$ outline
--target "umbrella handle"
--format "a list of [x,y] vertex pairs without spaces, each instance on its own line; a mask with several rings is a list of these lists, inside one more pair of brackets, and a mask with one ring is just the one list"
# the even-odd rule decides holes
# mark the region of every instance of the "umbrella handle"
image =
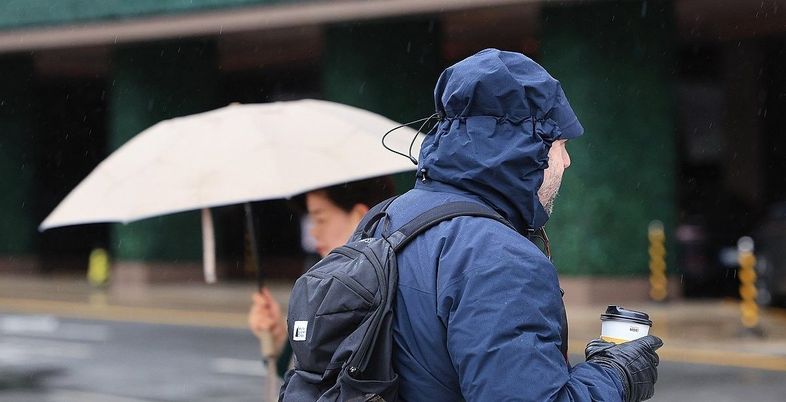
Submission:
[[262,356],[266,359],[273,359],[277,358],[277,354],[275,346],[272,335],[271,331],[265,331],[260,334],[259,338],[260,342],[260,351]]
[[267,371],[267,400],[273,402],[278,401],[279,389],[279,384],[276,361],[277,359],[277,355],[272,335],[270,331],[265,331],[260,334],[259,340],[260,342],[260,351],[264,359]]
[[276,363],[275,359],[267,359],[266,363],[268,375],[267,382],[267,387],[268,401],[273,402],[279,401],[279,393],[281,385],[276,370]]

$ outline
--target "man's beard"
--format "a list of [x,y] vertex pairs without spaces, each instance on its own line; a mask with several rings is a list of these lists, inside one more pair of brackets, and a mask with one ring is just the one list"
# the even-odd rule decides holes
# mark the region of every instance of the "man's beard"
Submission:
[[538,196],[543,206],[546,213],[551,216],[553,209],[555,201],[558,195],[561,182],[561,177],[550,177],[542,184],[541,188],[538,192]]
[[547,214],[547,215],[551,216],[553,209],[555,201],[559,193],[558,189],[552,193],[552,194],[549,198],[544,204],[544,209]]

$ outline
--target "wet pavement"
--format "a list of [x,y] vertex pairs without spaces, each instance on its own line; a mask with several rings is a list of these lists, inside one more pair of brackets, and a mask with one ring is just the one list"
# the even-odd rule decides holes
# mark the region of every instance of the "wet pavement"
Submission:
[[266,370],[255,354],[258,345],[253,335],[241,329],[182,326],[128,322],[64,319],[52,316],[0,314],[0,400],[9,402],[48,401],[68,402],[157,401],[188,402],[228,401],[244,402],[259,401],[264,393]]
[[[257,363],[258,346],[246,329],[246,314],[253,284],[225,283],[206,285],[201,283],[151,284],[103,290],[96,290],[75,278],[46,279],[3,275],[0,287],[0,399],[21,402],[44,400],[73,401],[168,401],[197,400],[201,393],[213,400],[261,400],[264,375]],[[780,401],[786,393],[786,311],[779,309],[762,309],[761,323],[766,337],[754,337],[741,330],[738,306],[734,301],[694,301],[676,300],[668,303],[629,303],[626,307],[648,311],[654,322],[653,333],[663,338],[666,344],[660,352],[662,363],[655,401],[735,401],[739,400]],[[580,361],[584,345],[600,331],[599,314],[606,306],[569,304],[570,348],[573,362]],[[228,375],[215,373],[216,360],[234,367],[243,367],[251,373]],[[273,295],[285,304],[290,282],[270,283]],[[227,392],[224,382],[239,393]],[[41,360],[52,359],[49,364],[33,364]],[[114,381],[116,386],[101,387]]]

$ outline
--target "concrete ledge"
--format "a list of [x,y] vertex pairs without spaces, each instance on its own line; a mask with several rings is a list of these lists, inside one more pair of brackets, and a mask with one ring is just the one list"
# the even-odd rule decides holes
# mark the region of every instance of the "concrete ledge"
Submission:
[[[639,303],[649,301],[649,281],[647,277],[626,278],[614,277],[582,277],[560,276],[560,284],[565,293],[563,298],[566,304],[575,305],[593,305]],[[668,284],[669,299],[682,299],[679,277],[670,277]]]
[[[136,283],[204,282],[202,261],[176,262],[119,261],[112,261],[112,281],[125,285],[131,285]],[[293,280],[299,277],[306,269],[304,265],[304,258],[300,256],[293,257],[281,256],[264,256],[260,264],[265,278]],[[240,266],[243,262],[238,263],[218,260],[216,266],[218,281],[229,279],[253,280],[256,276],[253,268]]]
[[34,256],[23,256],[9,255],[9,256],[0,256],[0,274],[10,273],[11,274],[38,274],[41,265],[38,257]]

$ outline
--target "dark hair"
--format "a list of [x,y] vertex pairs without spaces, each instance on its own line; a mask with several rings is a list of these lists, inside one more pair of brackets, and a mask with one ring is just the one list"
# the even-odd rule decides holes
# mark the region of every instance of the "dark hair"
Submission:
[[[320,192],[326,195],[329,200],[345,212],[350,212],[356,204],[364,204],[370,208],[379,203],[394,195],[395,192],[393,180],[388,176],[374,178],[351,182],[314,190],[309,192]],[[296,206],[302,211],[306,211],[305,204],[305,195],[301,195],[293,199]]]

